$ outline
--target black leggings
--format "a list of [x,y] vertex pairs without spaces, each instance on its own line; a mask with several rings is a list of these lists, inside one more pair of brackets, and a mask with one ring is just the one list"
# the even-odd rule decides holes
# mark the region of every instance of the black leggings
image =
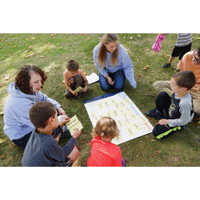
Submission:
[[162,113],[167,117],[168,116],[169,108],[171,104],[171,98],[167,93],[163,91],[164,92],[159,93],[156,99],[156,109]]

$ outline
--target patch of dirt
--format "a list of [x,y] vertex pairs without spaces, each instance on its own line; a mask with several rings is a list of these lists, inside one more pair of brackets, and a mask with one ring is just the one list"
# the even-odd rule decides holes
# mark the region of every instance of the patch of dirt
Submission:
[[170,164],[171,163],[172,163],[176,165],[180,165],[179,156],[171,155],[173,156],[167,156],[165,157],[165,161]]

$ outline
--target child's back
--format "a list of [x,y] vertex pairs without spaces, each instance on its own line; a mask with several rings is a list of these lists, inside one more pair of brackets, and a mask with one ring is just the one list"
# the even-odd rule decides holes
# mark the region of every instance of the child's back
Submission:
[[120,148],[116,145],[112,143],[111,142],[113,138],[118,136],[119,134],[119,130],[115,121],[115,120],[109,117],[102,117],[97,123],[92,134],[93,138],[91,141],[91,154],[88,159],[87,165],[90,166],[111,166],[109,167],[118,166],[122,166],[122,157]]
[[[50,166],[63,162],[63,166],[64,165],[65,159],[65,153],[64,151],[59,145],[54,138],[50,135],[37,133],[35,129],[32,133],[30,138],[24,151],[24,154],[22,160],[22,165],[25,166]],[[75,138],[74,141],[74,147],[76,143],[76,142]]]
[[90,166],[122,166],[122,159],[121,152],[120,148],[116,145],[110,142],[102,141],[104,140],[99,139],[99,137],[94,137],[91,142],[91,154],[88,160],[87,165]]

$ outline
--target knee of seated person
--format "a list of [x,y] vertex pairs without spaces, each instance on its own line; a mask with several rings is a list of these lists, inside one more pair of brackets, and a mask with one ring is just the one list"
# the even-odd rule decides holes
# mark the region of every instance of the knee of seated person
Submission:
[[114,89],[118,92],[122,91],[124,88],[123,84],[122,86],[118,87],[120,86],[116,86]]
[[157,81],[155,82],[154,82],[152,86],[153,86],[155,90],[158,90],[156,89],[160,87],[160,82],[162,81]]
[[68,156],[72,161],[73,163],[78,159],[79,153],[79,152],[76,146],[74,148]]
[[81,74],[77,74],[76,77],[76,81],[84,81],[84,80]]
[[169,97],[168,93],[164,91],[161,92],[157,95],[160,97]]
[[101,89],[104,91],[106,91],[110,89],[110,86],[108,85],[102,85],[100,84]]

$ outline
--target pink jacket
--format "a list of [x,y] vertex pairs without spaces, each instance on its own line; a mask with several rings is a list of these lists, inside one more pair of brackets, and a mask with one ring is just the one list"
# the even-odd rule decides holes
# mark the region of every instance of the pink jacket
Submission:
[[165,35],[158,34],[158,35],[155,42],[152,47],[156,52],[159,52],[161,48],[161,42],[165,39]]

